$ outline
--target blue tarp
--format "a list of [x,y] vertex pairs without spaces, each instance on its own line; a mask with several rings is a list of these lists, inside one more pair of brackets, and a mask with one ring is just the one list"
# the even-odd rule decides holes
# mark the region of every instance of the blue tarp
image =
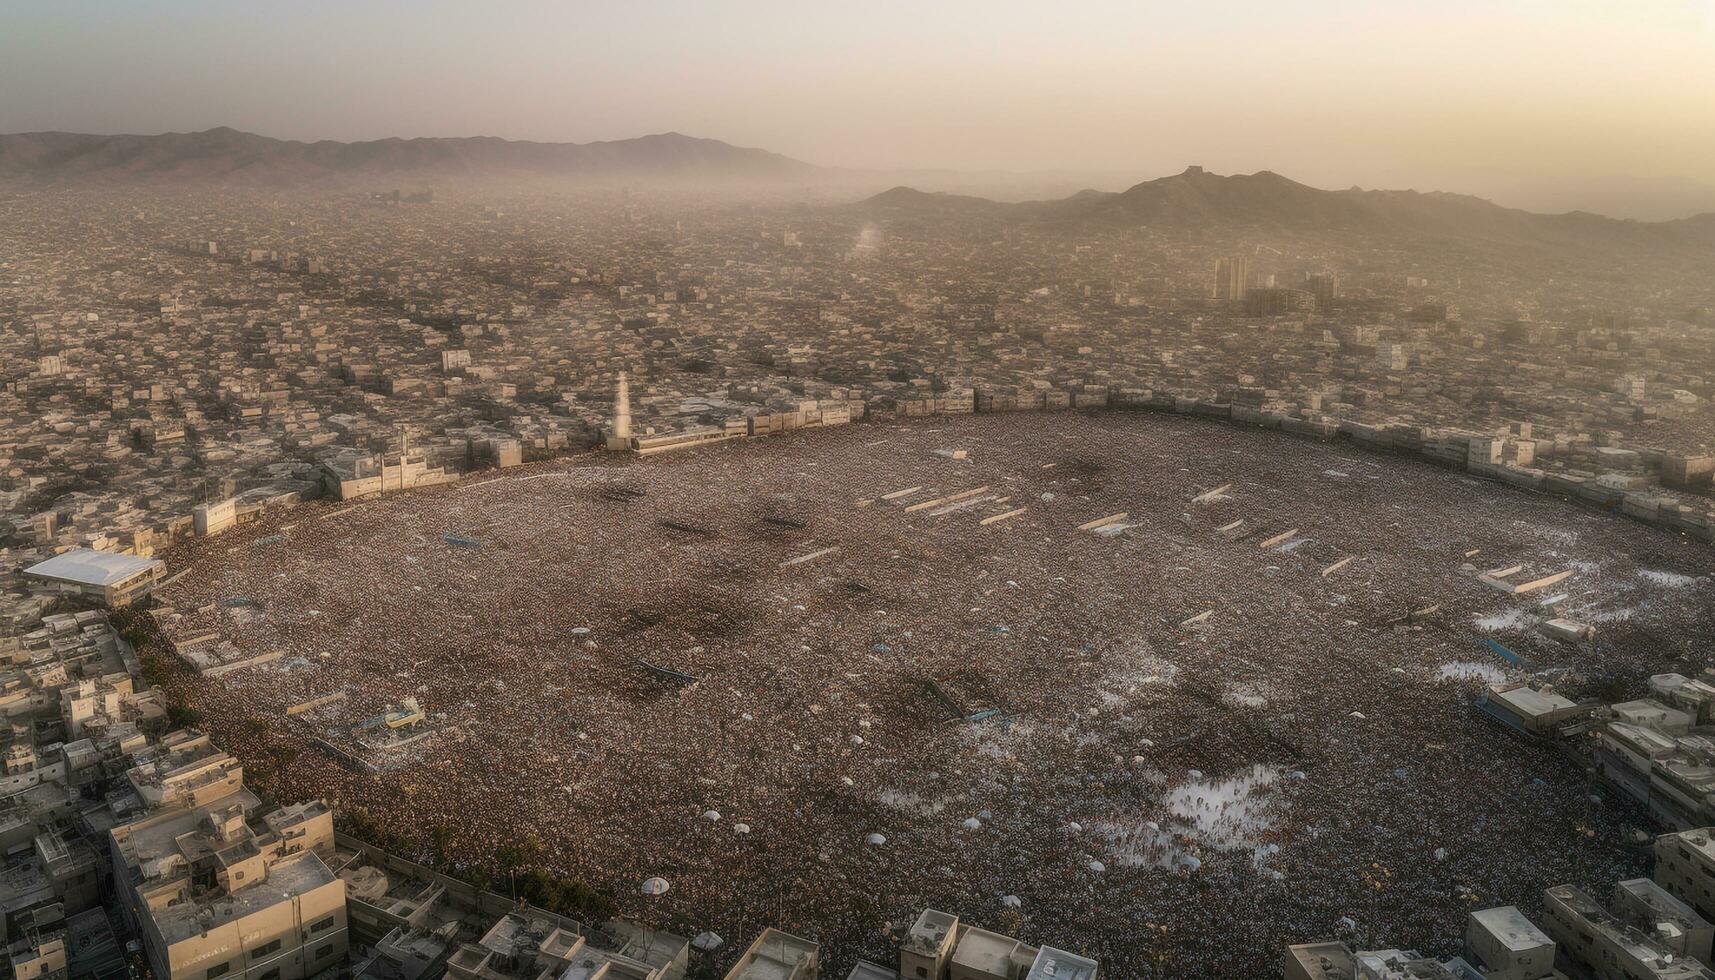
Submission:
[[1515,665],[1520,666],[1524,665],[1524,658],[1492,639],[1485,638],[1483,642],[1490,651]]

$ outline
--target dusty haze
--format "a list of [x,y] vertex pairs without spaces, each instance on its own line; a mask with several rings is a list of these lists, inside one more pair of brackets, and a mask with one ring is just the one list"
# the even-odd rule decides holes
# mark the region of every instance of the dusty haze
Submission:
[[1715,6],[1706,0],[1385,3],[881,2],[859,5],[754,3],[514,3],[495,13],[447,3],[236,5],[182,1],[144,5],[9,4],[0,48],[0,131],[155,132],[227,125],[282,138],[358,140],[389,136],[470,135],[577,142],[675,130],[768,149],[818,164],[854,167],[1072,172],[1109,189],[1199,163],[1224,173],[1273,169],[1322,186],[1415,187],[1466,191],[1537,209],[1582,208],[1661,218],[1715,201]]

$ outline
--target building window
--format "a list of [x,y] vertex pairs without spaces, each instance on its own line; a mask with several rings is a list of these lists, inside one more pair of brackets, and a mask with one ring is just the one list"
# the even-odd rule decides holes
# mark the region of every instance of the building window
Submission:
[[230,971],[231,963],[227,962],[218,965],[209,969],[206,974],[207,980],[213,980],[226,974]]
[[314,955],[314,959],[319,960],[332,954],[335,948],[335,944],[329,943],[321,946],[316,949]]
[[269,970],[257,977],[257,980],[280,980],[281,974],[281,970],[277,967]]
[[310,925],[310,930],[313,934],[325,931],[332,928],[336,925],[337,919],[337,915],[330,915]]
[[275,939],[254,948],[251,952],[251,959],[258,959],[263,958],[279,951],[283,945],[281,939]]

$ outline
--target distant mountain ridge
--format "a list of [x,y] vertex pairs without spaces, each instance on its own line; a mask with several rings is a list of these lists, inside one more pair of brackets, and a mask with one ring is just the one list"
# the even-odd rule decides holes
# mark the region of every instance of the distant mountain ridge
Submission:
[[1193,166],[1180,174],[1143,182],[1119,193],[1088,190],[1057,200],[1010,203],[897,187],[861,202],[855,207],[880,215],[938,217],[956,215],[1084,229],[1146,227],[1177,231],[1281,232],[1298,234],[1391,233],[1555,245],[1650,245],[1715,249],[1715,213],[1669,221],[1647,222],[1576,212],[1548,215],[1508,208],[1477,197],[1440,192],[1317,189],[1268,171],[1224,177]]
[[775,179],[801,177],[816,173],[817,167],[767,151],[671,133],[622,140],[579,144],[514,141],[490,137],[386,139],[356,142],[281,140],[223,127],[198,132],[152,135],[96,135],[50,132],[0,135],[0,176],[41,180],[207,180],[293,184],[338,176],[386,176],[419,177],[516,174],[668,178]]
[[[0,179],[44,183],[153,181],[285,185],[344,180],[427,181],[472,176],[520,175],[625,180],[800,182],[877,186],[883,173],[820,167],[775,153],[672,132],[621,140],[578,144],[514,141],[491,137],[395,138],[355,142],[282,140],[223,127],[197,132],[138,136],[43,132],[0,135]],[[1192,166],[1182,173],[1140,183],[1119,192],[1085,190],[1060,199],[1007,203],[974,196],[894,187],[854,205],[877,215],[947,219],[963,216],[1082,229],[1149,227],[1182,233],[1391,234],[1549,247],[1694,249],[1699,257],[1715,246],[1715,213],[1657,222],[1609,218],[1585,212],[1543,214],[1508,208],[1478,197],[1440,192],[1317,189],[1269,171],[1223,177]]]

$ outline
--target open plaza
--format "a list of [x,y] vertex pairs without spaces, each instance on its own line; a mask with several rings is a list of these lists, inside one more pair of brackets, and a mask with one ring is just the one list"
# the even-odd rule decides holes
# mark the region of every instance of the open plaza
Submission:
[[[631,917],[738,938],[767,924],[878,960],[925,906],[962,909],[1028,941],[1050,940],[1141,976],[1270,973],[1283,945],[1348,920],[1369,934],[1456,935],[1467,912],[1566,882],[1612,882],[1648,862],[1624,844],[1635,816],[1551,748],[1514,740],[1472,707],[1486,685],[1518,669],[1495,645],[1575,691],[1582,678],[1700,668],[1715,621],[1709,546],[1609,514],[1410,460],[1178,416],[1117,414],[951,417],[696,449],[657,460],[591,454],[363,502],[315,502],[171,550],[155,613],[186,666],[167,685],[238,758],[287,757],[275,793],[364,809],[425,843],[439,830],[453,859],[480,860],[527,834],[542,840],[552,865],[612,894]],[[1594,642],[1567,644],[1539,627],[1551,619],[1593,626]],[[653,875],[673,884],[653,905],[637,885]]]

